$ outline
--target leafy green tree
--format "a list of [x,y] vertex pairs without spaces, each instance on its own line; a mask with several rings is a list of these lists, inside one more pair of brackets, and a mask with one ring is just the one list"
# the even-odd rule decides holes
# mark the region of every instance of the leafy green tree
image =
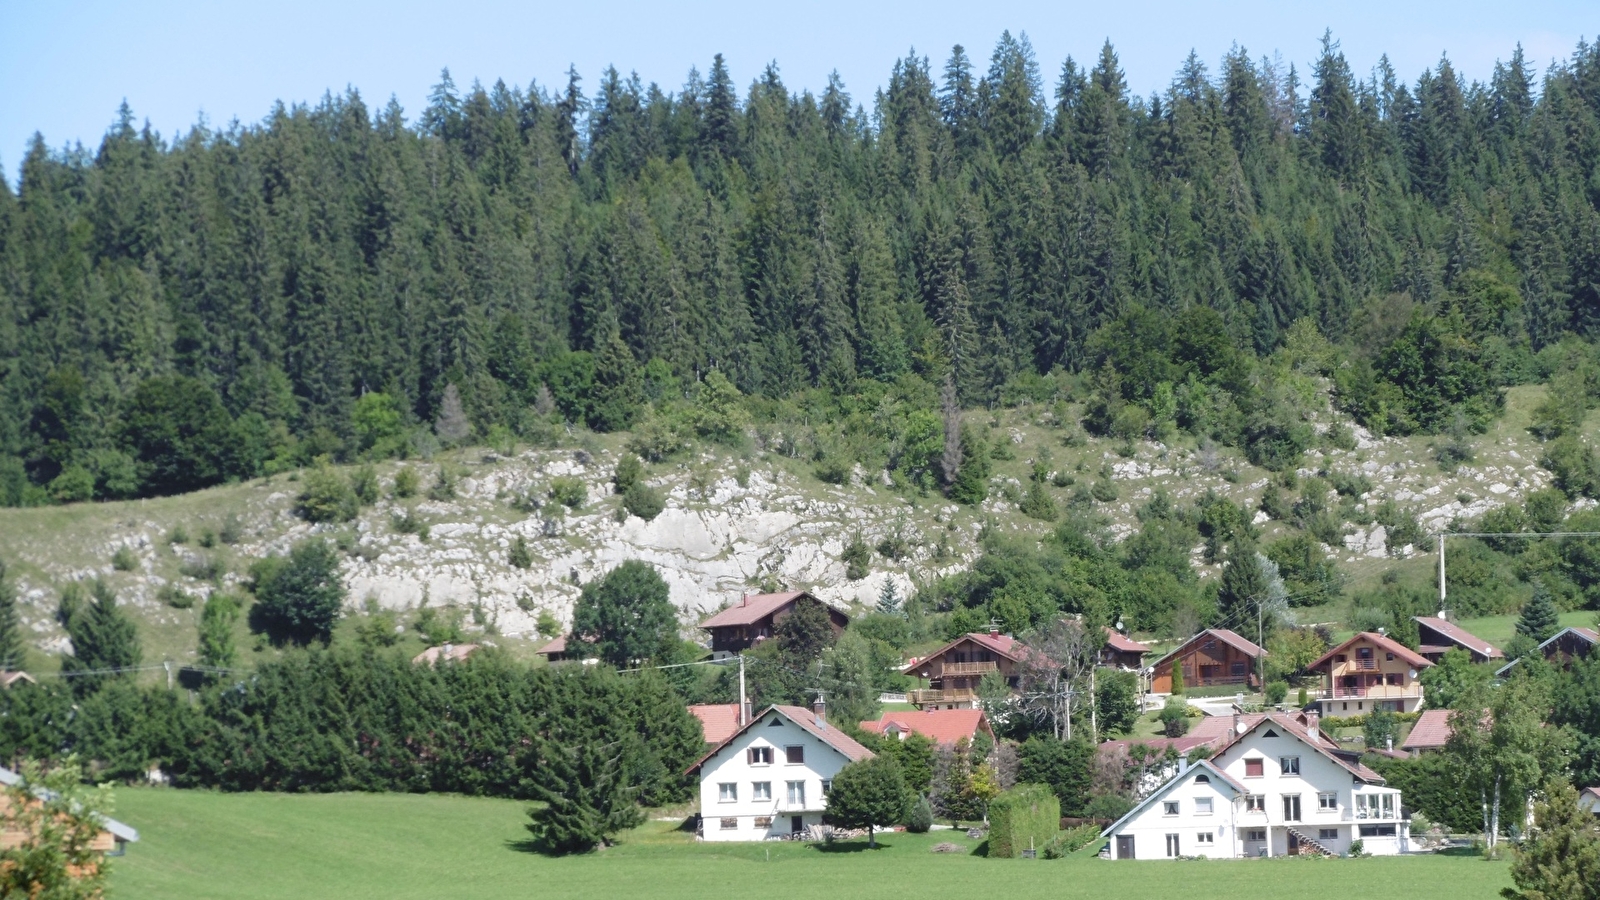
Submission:
[[1452,709],[1459,698],[1472,691],[1486,687],[1493,678],[1491,667],[1474,664],[1468,651],[1458,647],[1447,651],[1437,664],[1422,671],[1419,678],[1423,687],[1425,705],[1431,709]]
[[1497,689],[1477,689],[1463,695],[1453,709],[1449,721],[1451,732],[1444,751],[1455,765],[1462,788],[1478,797],[1485,843],[1493,850],[1502,831],[1502,809],[1524,810],[1533,792],[1567,767],[1571,738],[1565,729],[1545,726],[1551,709],[1549,685],[1523,671]]
[[1117,670],[1102,669],[1098,675],[1095,700],[1098,727],[1102,734],[1114,737],[1132,732],[1140,714],[1137,679],[1136,673]]
[[667,652],[677,633],[676,613],[669,599],[668,586],[652,565],[636,560],[629,560],[584,586],[574,610],[573,628],[574,642],[597,656],[609,666],[623,668],[656,658]]
[[1600,833],[1594,825],[1593,816],[1580,809],[1577,790],[1566,781],[1554,780],[1545,787],[1543,798],[1534,805],[1531,837],[1518,848],[1511,870],[1515,888],[1502,888],[1501,895],[1509,900],[1594,900],[1600,897]]
[[62,673],[72,679],[73,690],[82,697],[93,693],[110,680],[125,676],[128,670],[138,665],[142,655],[134,622],[118,605],[115,592],[102,580],[96,579],[89,583],[89,601],[83,602],[81,585],[74,583],[64,590],[61,600],[61,618],[72,644],[72,653],[62,658]]
[[15,671],[24,668],[26,657],[24,636],[16,605],[16,588],[9,578],[5,563],[0,559],[0,671]]
[[1592,654],[1587,659],[1573,661],[1554,689],[1555,704],[1551,720],[1553,724],[1567,727],[1573,735],[1575,743],[1572,765],[1573,780],[1577,784],[1591,785],[1600,784],[1600,655]]
[[1367,715],[1363,728],[1365,747],[1371,750],[1392,749],[1390,743],[1398,734],[1398,721],[1393,711],[1382,709],[1374,709]]
[[898,764],[908,789],[920,796],[928,791],[932,783],[934,766],[935,746],[932,740],[925,736],[913,732],[902,739],[884,738],[878,751],[880,755],[893,757]]
[[1542,582],[1536,582],[1531,598],[1524,607],[1516,624],[1516,632],[1529,638],[1537,643],[1541,643],[1554,635],[1559,629],[1559,613],[1551,593]]
[[234,439],[232,423],[221,401],[209,386],[195,379],[175,375],[154,377],[138,384],[120,417],[122,445],[137,463],[142,492],[148,495],[179,493],[215,484],[230,474],[241,474],[241,468],[230,454]]
[[339,554],[331,542],[318,538],[310,538],[295,545],[287,556],[275,555],[257,561],[251,568],[251,589],[258,600],[251,612],[252,625],[277,640],[305,644],[317,639],[325,644],[331,639],[332,630],[341,613],[346,591],[339,570]]
[[233,666],[235,659],[233,631],[240,609],[239,601],[232,595],[221,591],[210,594],[203,608],[198,626],[198,650],[200,663],[205,666],[224,669]]
[[869,847],[876,848],[875,831],[877,827],[903,824],[910,815],[913,797],[896,762],[891,757],[874,756],[847,764],[835,776],[829,793],[825,818],[831,824],[851,829],[866,828],[869,834]]
[[360,396],[353,405],[351,413],[351,423],[359,452],[374,458],[386,458],[397,454],[404,443],[404,425],[400,410],[391,395],[380,392],[368,392]]
[[305,519],[312,522],[345,522],[354,519],[359,512],[360,502],[358,495],[351,482],[335,471],[326,459],[322,459],[304,475],[302,490],[296,501],[296,511]]
[[52,900],[95,900],[104,896],[111,865],[103,853],[93,847],[113,806],[109,785],[86,786],[83,769],[74,757],[69,757],[59,765],[47,769],[31,759],[23,761],[16,782],[0,788],[7,800],[0,821],[8,834],[18,836],[0,850],[0,897],[36,898]]

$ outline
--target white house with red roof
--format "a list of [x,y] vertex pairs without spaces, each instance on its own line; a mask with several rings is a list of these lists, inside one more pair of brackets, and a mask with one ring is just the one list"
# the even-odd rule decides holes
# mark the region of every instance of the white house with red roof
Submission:
[[694,704],[687,707],[689,712],[700,721],[706,743],[719,744],[735,733],[741,727],[739,703],[732,704]]
[[939,745],[953,745],[963,738],[971,741],[981,732],[992,740],[995,735],[983,709],[969,708],[965,709],[932,709],[886,712],[878,720],[860,721],[860,728],[864,731],[902,740],[912,734],[922,735]]
[[1307,671],[1320,672],[1326,676],[1326,689],[1319,701],[1323,715],[1352,716],[1382,709],[1397,712],[1413,712],[1421,706],[1424,695],[1419,673],[1433,665],[1431,661],[1400,643],[1380,633],[1363,632],[1334,647],[1306,667]]
[[720,611],[704,621],[698,626],[711,632],[711,647],[714,658],[721,659],[748,649],[773,636],[776,624],[791,614],[798,604],[813,603],[820,605],[827,612],[836,635],[842,633],[850,620],[846,614],[805,591],[788,592],[742,596],[739,602]]
[[1313,854],[1344,855],[1358,839],[1370,855],[1394,855],[1409,850],[1409,822],[1402,809],[1400,791],[1387,787],[1382,777],[1361,763],[1357,754],[1342,749],[1319,729],[1317,715],[1234,716],[1233,732],[1210,758],[1185,767],[1104,832],[1113,859],[1152,859],[1198,857],[1225,858]]
[[759,841],[799,833],[821,823],[833,777],[848,763],[873,756],[872,752],[828,722],[821,704],[810,710],[794,706],[771,706],[734,731],[686,770],[700,778],[701,838],[708,841]]

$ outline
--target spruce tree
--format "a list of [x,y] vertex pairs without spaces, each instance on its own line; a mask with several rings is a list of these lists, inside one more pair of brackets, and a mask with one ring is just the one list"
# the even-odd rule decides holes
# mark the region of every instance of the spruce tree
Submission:
[[90,598],[85,604],[75,592],[73,601],[64,602],[64,624],[72,645],[72,652],[62,659],[62,674],[70,678],[74,692],[81,696],[91,695],[111,679],[124,677],[129,669],[139,664],[142,655],[134,622],[118,606],[115,592],[103,580],[95,579],[89,585]]
[[885,577],[883,586],[878,597],[876,608],[879,613],[884,615],[897,616],[902,615],[901,603],[897,593],[896,583],[892,577]]
[[1516,633],[1526,636],[1536,643],[1542,643],[1560,630],[1559,613],[1551,593],[1544,585],[1542,581],[1535,581],[1532,597],[1524,606],[1516,626]]
[[446,385],[440,400],[439,410],[434,424],[435,432],[446,445],[454,445],[466,439],[471,434],[472,426],[466,415],[458,389],[454,383]]
[[1265,603],[1268,584],[1258,560],[1258,550],[1254,539],[1247,534],[1239,534],[1230,543],[1218,593],[1218,605],[1223,618],[1233,622],[1242,622],[1247,615],[1253,620],[1258,604]]
[[1502,897],[1512,900],[1600,900],[1600,833],[1595,828],[1592,815],[1580,808],[1578,791],[1570,784],[1557,779],[1546,786],[1541,800],[1534,805],[1532,836],[1517,849],[1511,871],[1516,888],[1501,888]]
[[0,671],[20,671],[25,665],[25,642],[16,606],[16,588],[9,578],[6,564],[0,559]]

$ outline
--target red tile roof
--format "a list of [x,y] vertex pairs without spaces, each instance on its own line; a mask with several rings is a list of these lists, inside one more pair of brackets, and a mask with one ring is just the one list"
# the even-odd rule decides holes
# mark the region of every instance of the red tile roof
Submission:
[[429,648],[416,655],[411,662],[415,664],[435,664],[441,660],[455,662],[464,660],[480,647],[475,642],[467,644],[448,644]]
[[1416,622],[1433,630],[1459,646],[1478,653],[1488,658],[1503,658],[1503,653],[1500,649],[1445,619],[1434,617],[1413,617]]
[[886,712],[879,719],[859,722],[864,731],[884,735],[892,724],[899,731],[923,735],[938,744],[954,744],[962,737],[970,739],[979,731],[992,734],[983,709],[931,709],[922,711],[908,711]]
[[834,749],[851,761],[874,757],[874,753],[832,725],[818,725],[811,710],[797,706],[775,705],[754,716],[750,721],[710,749],[685,770],[685,775],[698,771],[703,764],[741,734],[765,720],[770,714],[779,714]]
[[553,640],[536,650],[534,654],[541,654],[545,655],[566,653],[567,636],[563,635]]
[[[1280,714],[1246,716],[1241,723],[1244,727],[1242,733],[1234,736],[1221,745],[1213,755],[1213,759],[1225,752],[1233,745],[1266,723],[1285,730],[1362,781],[1374,784],[1385,784],[1383,777],[1360,762],[1356,754],[1339,750],[1327,736],[1321,733],[1320,727],[1314,736],[1308,726],[1296,717]],[[1256,719],[1253,724],[1248,721],[1252,718]]]
[[704,704],[688,706],[689,712],[701,722],[706,743],[720,744],[739,730],[739,704]]
[[917,659],[902,669],[902,674],[915,675],[915,670],[930,660],[940,656],[962,642],[970,640],[985,648],[1016,662],[1022,661],[1025,648],[1021,643],[1011,636],[979,632],[964,634],[923,657]]
[[1430,709],[1422,712],[1405,741],[1400,745],[1400,749],[1408,751],[1417,751],[1439,749],[1443,747],[1453,732],[1448,723],[1450,710],[1440,709]]
[[1373,632],[1361,632],[1344,642],[1332,648],[1314,662],[1306,666],[1307,671],[1315,670],[1331,661],[1338,654],[1360,641],[1365,640],[1394,655],[1415,668],[1431,667],[1433,663],[1400,643],[1383,635]]
[[1150,649],[1147,645],[1140,643],[1109,627],[1104,628],[1107,635],[1107,646],[1116,651],[1127,653],[1147,653]]
[[808,593],[803,591],[794,591],[768,594],[746,595],[741,598],[740,602],[720,611],[701,623],[699,627],[708,628],[748,625],[754,624],[776,613]]

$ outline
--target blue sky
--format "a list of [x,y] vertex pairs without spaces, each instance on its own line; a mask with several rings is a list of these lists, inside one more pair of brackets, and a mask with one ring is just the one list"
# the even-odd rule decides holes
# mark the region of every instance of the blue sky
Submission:
[[1164,87],[1191,47],[1213,67],[1233,43],[1307,67],[1324,28],[1332,28],[1358,74],[1366,74],[1384,51],[1408,81],[1446,52],[1468,78],[1485,79],[1519,41],[1540,69],[1600,30],[1595,4],[1563,0],[1297,3],[1291,0],[1233,2],[952,2],[682,3],[610,2],[441,3],[280,0],[270,3],[0,0],[0,166],[11,179],[31,134],[41,131],[50,145],[97,144],[123,98],[166,137],[192,126],[202,112],[214,125],[261,120],[274,100],[313,101],[328,89],[356,88],[375,106],[394,94],[413,117],[445,65],[463,87],[475,79],[560,85],[569,62],[576,65],[591,90],[607,63],[676,90],[692,65],[706,71],[713,53],[724,53],[741,88],[774,59],[789,87],[819,89],[835,68],[857,100],[868,103],[895,60],[913,46],[940,65],[953,44],[961,42],[982,65],[1003,29],[1028,33],[1049,83],[1067,55],[1091,60],[1106,37],[1114,41],[1132,88],[1143,95]]

